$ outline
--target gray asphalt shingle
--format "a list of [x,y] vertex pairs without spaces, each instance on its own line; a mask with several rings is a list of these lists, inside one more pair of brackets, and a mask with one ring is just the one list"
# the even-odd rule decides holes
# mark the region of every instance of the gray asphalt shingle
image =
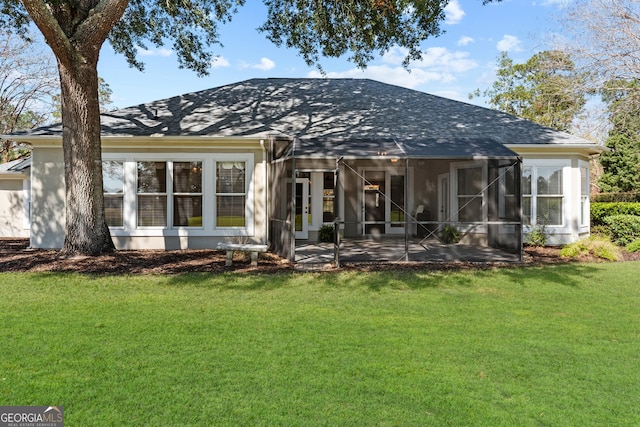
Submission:
[[[407,156],[455,157],[478,155],[514,155],[503,144],[589,144],[586,140],[493,110],[367,79],[254,79],[156,101],[102,114],[102,132],[104,136],[260,136],[276,135],[297,138],[296,155],[312,156],[378,152],[381,146],[400,147]],[[33,130],[29,135],[55,135],[61,133],[61,127],[56,125]]]

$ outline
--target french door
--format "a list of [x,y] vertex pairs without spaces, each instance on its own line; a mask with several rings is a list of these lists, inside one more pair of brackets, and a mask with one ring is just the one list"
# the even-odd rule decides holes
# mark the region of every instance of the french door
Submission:
[[362,210],[362,217],[364,221],[363,234],[368,235],[397,234],[404,233],[405,221],[405,178],[404,172],[396,169],[386,170],[365,170],[361,173],[363,177]]

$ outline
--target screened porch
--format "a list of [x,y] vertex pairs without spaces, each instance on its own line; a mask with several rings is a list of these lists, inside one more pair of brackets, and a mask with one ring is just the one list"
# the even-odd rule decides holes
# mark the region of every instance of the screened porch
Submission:
[[453,144],[437,140],[398,142],[393,139],[370,141],[296,141],[272,141],[269,180],[270,243],[273,251],[298,263],[380,262],[501,262],[520,261],[522,252],[521,173],[521,159],[501,144],[466,140]]

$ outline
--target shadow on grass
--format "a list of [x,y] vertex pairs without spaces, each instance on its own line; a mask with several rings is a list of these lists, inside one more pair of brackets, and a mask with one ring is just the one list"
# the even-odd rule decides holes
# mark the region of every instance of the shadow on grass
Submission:
[[366,271],[344,270],[308,273],[288,271],[275,273],[229,272],[220,274],[200,273],[179,274],[164,276],[163,283],[172,286],[189,286],[238,291],[268,291],[297,286],[319,286],[330,289],[361,288],[373,292],[379,292],[385,290],[411,290],[434,289],[444,287],[472,287],[480,280],[493,280],[527,286],[554,284],[573,287],[577,287],[587,279],[598,274],[601,270],[597,264],[568,263],[540,266],[517,266],[483,267],[438,271],[431,269],[421,269],[415,266],[410,269],[399,267],[395,270],[387,268],[383,271]]

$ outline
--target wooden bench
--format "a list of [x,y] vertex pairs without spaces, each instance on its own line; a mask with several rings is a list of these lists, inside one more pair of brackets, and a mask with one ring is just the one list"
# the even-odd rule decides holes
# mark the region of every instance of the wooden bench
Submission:
[[231,266],[233,261],[233,254],[235,251],[244,252],[249,252],[251,257],[251,266],[257,266],[258,262],[258,253],[261,252],[263,253],[268,251],[268,246],[259,244],[246,244],[224,243],[218,243],[218,249],[226,250],[226,259],[225,266]]

